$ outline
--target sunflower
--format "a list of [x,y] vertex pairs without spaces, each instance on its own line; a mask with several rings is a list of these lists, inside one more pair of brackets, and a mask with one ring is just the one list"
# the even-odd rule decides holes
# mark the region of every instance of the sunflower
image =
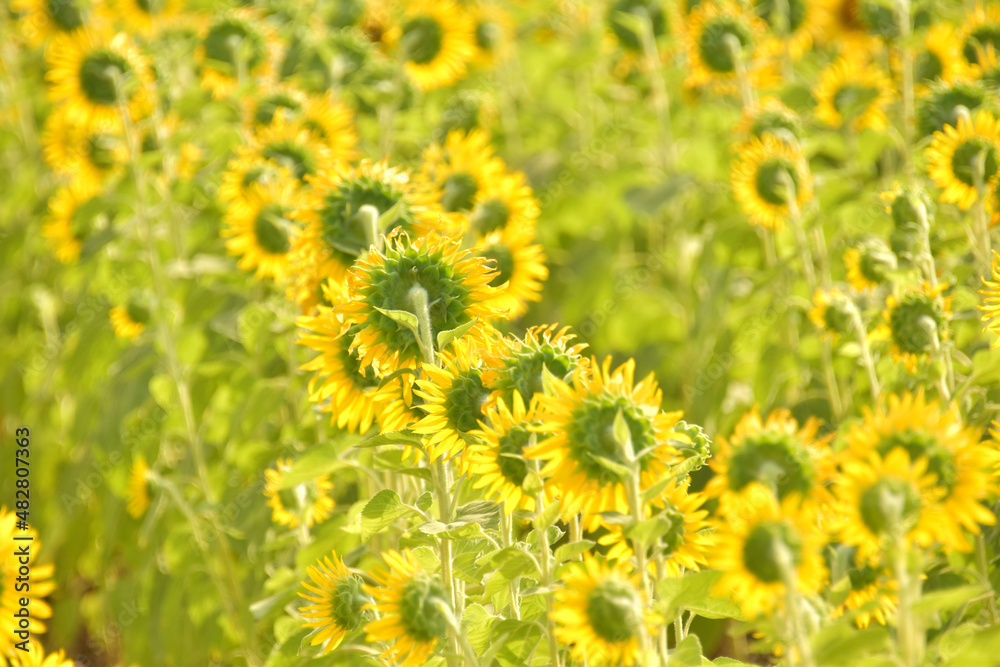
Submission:
[[90,3],[85,0],[10,0],[9,11],[19,16],[18,21],[18,34],[26,37],[32,46],[39,46],[52,37],[69,34],[89,24],[91,15]]
[[897,267],[897,260],[895,254],[881,238],[871,237],[863,240],[855,247],[848,247],[843,254],[843,259],[847,272],[847,280],[852,288],[860,292],[873,290],[889,279],[889,272],[895,271]]
[[382,37],[391,47],[400,49],[404,63],[404,70],[417,88],[426,91],[453,85],[465,77],[468,65],[474,56],[476,48],[475,24],[464,8],[449,0],[415,0],[408,2],[398,23],[387,30]]
[[126,33],[115,34],[102,30],[80,31],[55,36],[46,54],[48,66],[45,80],[50,84],[49,95],[54,104],[62,106],[66,115],[71,121],[84,125],[93,122],[116,122],[120,119],[122,106],[127,109],[134,120],[144,117],[151,109],[153,80],[147,60],[135,47]]
[[276,117],[281,117],[286,123],[290,124],[301,119],[308,99],[307,95],[293,86],[284,84],[265,83],[262,87],[246,97],[241,105],[244,116],[243,122],[246,129],[252,132],[271,125]]
[[[503,315],[492,304],[498,291],[488,285],[495,275],[481,260],[460,249],[459,242],[440,238],[424,238],[411,241],[405,233],[393,233],[386,241],[385,249],[357,262],[348,275],[350,301],[335,308],[351,325],[352,346],[363,346],[362,368],[377,362],[379,372],[390,373],[401,367],[415,367],[431,351],[420,347],[433,344],[441,333],[467,327],[463,334],[484,342],[490,328],[488,321]],[[418,336],[409,326],[401,322],[400,311],[417,320],[419,327],[430,327]]]
[[[992,279],[982,278],[985,287],[978,293],[984,296],[983,304],[978,307],[983,313],[981,320],[987,323],[983,329],[995,335],[1000,336],[1000,255],[993,249],[992,271]],[[991,347],[1000,347],[1000,337],[991,340]]]
[[[567,518],[581,512],[591,531],[600,525],[600,512],[629,513],[625,486],[629,477],[623,472],[631,466],[629,457],[635,453],[640,474],[639,487],[647,488],[669,473],[669,467],[678,456],[670,441],[687,439],[672,431],[681,416],[681,411],[666,413],[660,410],[662,394],[652,374],[635,384],[633,380],[635,361],[630,360],[613,370],[609,356],[600,366],[594,358],[591,368],[576,371],[570,384],[556,377],[549,378],[552,394],[536,394],[540,425],[532,425],[531,430],[548,437],[526,451],[525,457],[544,461],[545,465],[541,472],[561,495],[563,515]],[[623,422],[628,430],[628,443],[620,443],[615,435],[615,423]],[[630,444],[631,452],[624,451]]]
[[[413,375],[405,374],[381,386],[374,399],[376,403],[376,420],[381,434],[401,430],[424,418],[426,414],[420,407],[419,402],[414,400],[414,389],[415,381]],[[407,458],[413,453],[419,457],[423,450],[408,446],[404,450]]]
[[[54,565],[39,565],[34,562],[41,548],[37,533],[34,529],[21,530],[16,528],[18,518],[15,512],[8,512],[6,507],[0,507],[0,661],[16,652],[14,647],[15,637],[14,631],[20,629],[15,613],[23,607],[25,598],[29,615],[27,631],[34,636],[47,631],[43,620],[52,617],[52,608],[42,600],[54,591],[56,585],[52,580]],[[27,586],[16,587],[20,568],[27,566],[29,572]],[[27,556],[16,556],[18,548],[30,544]],[[28,558],[25,564],[20,558]]]
[[358,156],[357,146],[358,140],[353,113],[346,105],[327,94],[310,96],[306,102],[301,117],[302,125],[330,150],[334,159],[343,163],[355,160]]
[[274,181],[268,184],[254,183],[248,188],[244,201],[231,203],[224,217],[225,226],[220,235],[227,239],[226,246],[229,253],[239,257],[238,267],[243,270],[254,270],[257,279],[267,278],[283,283],[289,269],[289,255],[297,230],[295,224],[289,217],[298,204],[297,186],[295,180]]
[[531,245],[509,242],[501,233],[494,233],[473,250],[476,256],[495,263],[497,273],[490,283],[490,287],[495,287],[500,291],[494,303],[500,309],[507,312],[508,319],[516,319],[526,312],[528,302],[541,300],[542,281],[548,279],[548,270],[544,264],[545,256],[541,245]]
[[535,498],[523,488],[530,470],[523,453],[534,437],[527,427],[535,418],[527,409],[519,393],[515,393],[511,409],[500,399],[485,410],[486,418],[480,421],[479,427],[469,432],[474,438],[466,447],[461,459],[462,473],[467,475],[472,482],[473,488],[484,488],[487,499],[501,502],[508,516],[517,508],[535,512]]
[[437,646],[446,636],[447,618],[441,606],[449,606],[446,591],[438,578],[425,571],[408,548],[401,553],[393,550],[382,554],[388,569],[371,573],[379,586],[364,586],[364,590],[375,600],[365,607],[375,612],[377,619],[365,624],[368,642],[393,642],[381,655],[384,660],[406,667],[418,667],[426,662]]
[[920,97],[916,111],[917,126],[921,137],[927,137],[943,130],[947,125],[956,126],[965,110],[974,113],[982,107],[989,107],[989,96],[985,88],[980,82],[958,79],[949,83],[940,81],[931,85],[928,91]]
[[489,385],[492,391],[491,401],[502,399],[507,405],[513,405],[518,394],[526,405],[531,405],[536,395],[544,393],[544,375],[549,374],[568,383],[576,372],[588,366],[588,360],[580,354],[588,346],[584,343],[572,344],[576,336],[568,327],[559,328],[557,324],[530,327],[523,338],[504,338],[496,353],[499,359],[497,370],[489,376]]
[[130,299],[126,304],[113,307],[109,315],[112,326],[116,336],[130,340],[134,340],[142,334],[151,318],[151,314],[148,308],[138,301]]
[[860,462],[874,452],[887,464],[896,451],[903,452],[915,467],[919,464],[933,480],[933,501],[924,506],[935,540],[952,550],[962,552],[970,551],[971,547],[963,531],[978,535],[981,525],[994,525],[995,517],[984,504],[996,493],[997,485],[994,476],[1000,457],[993,448],[980,444],[977,429],[964,426],[957,404],[944,407],[935,402],[927,402],[922,393],[889,397],[887,407],[879,406],[873,411],[866,411],[864,423],[852,426],[846,437],[849,459]]
[[332,514],[335,504],[330,495],[333,485],[328,475],[322,475],[311,480],[298,484],[286,489],[285,476],[292,468],[292,460],[287,458],[276,461],[276,467],[265,471],[266,480],[264,494],[267,499],[267,505],[272,508],[272,521],[293,529],[298,527],[303,519],[306,526],[310,527],[323,522]]
[[853,612],[855,624],[860,628],[868,628],[873,620],[884,627],[887,623],[887,618],[895,611],[898,598],[898,583],[880,568],[865,565],[853,568],[848,571],[851,588],[842,604],[831,610],[831,617],[838,618],[849,612]]
[[56,109],[47,119],[41,139],[44,158],[54,172],[73,178],[86,188],[95,190],[122,171],[122,166],[128,159],[128,150],[123,140],[120,121],[105,121],[82,124],[71,119],[64,108]]
[[892,340],[891,352],[895,361],[904,363],[909,373],[915,373],[920,358],[930,358],[937,348],[949,339],[948,323],[952,314],[950,309],[951,297],[940,296],[949,286],[943,283],[933,286],[925,280],[918,288],[911,287],[900,297],[889,295],[886,300],[886,307],[883,313],[884,322],[868,335],[870,341]]
[[963,56],[970,65],[979,65],[978,55],[980,49],[990,47],[1000,49],[1000,5],[994,2],[977,2],[973,10],[967,13],[962,29],[961,46]]
[[303,627],[315,628],[310,637],[312,646],[323,645],[324,654],[336,649],[348,634],[358,628],[367,613],[362,609],[371,602],[371,597],[365,593],[363,579],[350,572],[336,553],[332,552],[331,556],[324,556],[306,569],[311,582],[301,581],[307,592],[298,592],[299,596],[312,603],[299,609],[304,620]]
[[860,0],[817,0],[826,6],[829,19],[826,34],[820,35],[818,40],[830,45],[838,46],[841,53],[871,52],[877,45],[876,39],[868,33],[867,27],[861,17]]
[[821,72],[813,94],[818,104],[814,112],[817,119],[834,128],[848,126],[855,132],[868,128],[882,132],[887,126],[886,109],[892,100],[894,88],[887,75],[878,67],[855,56],[840,57]]
[[37,643],[34,639],[29,639],[29,647],[27,651],[18,650],[13,653],[17,654],[11,660],[11,667],[75,667],[77,663],[66,656],[64,650],[60,650],[56,652],[46,655],[45,651],[41,644]]
[[130,472],[127,487],[127,511],[133,518],[140,518],[148,509],[150,502],[148,488],[147,475],[149,468],[145,459],[142,455],[138,455],[135,459]]
[[926,152],[929,176],[942,191],[940,197],[943,202],[954,203],[962,210],[968,210],[982,196],[986,196],[979,188],[992,188],[1000,178],[1000,121],[987,111],[979,110],[973,120],[960,116],[956,126],[946,125],[942,131],[934,133],[932,141]]
[[765,135],[772,135],[778,139],[795,146],[803,136],[802,122],[797,113],[788,107],[776,97],[766,96],[757,101],[752,105],[743,109],[741,120],[734,129],[734,133],[742,137],[748,143],[754,139],[763,140]]
[[801,211],[803,205],[812,198],[812,175],[799,147],[790,145],[768,133],[761,139],[752,139],[749,144],[739,147],[739,154],[732,167],[731,178],[734,196],[749,217],[752,224],[775,230],[783,229],[786,219],[791,213],[789,195],[793,193],[797,210]]
[[266,185],[275,181],[283,181],[294,177],[288,169],[280,165],[276,161],[268,159],[256,154],[250,149],[245,147],[237,150],[237,155],[230,160],[221,175],[221,181],[217,191],[218,198],[225,206],[235,202],[247,203],[247,194],[253,184],[258,183]]
[[365,433],[375,421],[376,405],[375,397],[379,386],[372,367],[361,369],[359,349],[350,349],[348,339],[344,334],[344,326],[329,307],[320,306],[316,315],[300,317],[296,322],[302,331],[298,342],[318,352],[316,358],[299,367],[303,370],[316,372],[309,384],[310,400],[319,405],[321,411],[331,412],[331,423],[350,432]]
[[668,4],[654,0],[616,0],[608,4],[604,19],[607,26],[621,47],[626,51],[642,53],[643,49],[641,38],[630,25],[622,22],[619,15],[624,14],[629,15],[634,19],[645,21],[652,32],[654,43],[670,33],[671,21]]
[[808,595],[816,593],[825,581],[826,571],[821,553],[825,542],[824,533],[819,529],[815,504],[801,502],[797,493],[791,493],[780,502],[767,487],[753,483],[733,498],[732,511],[714,535],[714,545],[710,565],[724,573],[716,585],[716,592],[731,595],[740,606],[745,616],[751,619],[784,606],[788,583],[793,582],[798,593]]
[[107,11],[108,16],[117,18],[130,30],[134,30],[143,35],[149,36],[154,35],[171,26],[185,12],[185,0],[109,0]]
[[752,0],[752,10],[767,23],[775,40],[779,42],[781,49],[786,49],[791,58],[798,59],[810,50],[814,42],[825,34],[832,19],[827,4],[816,0],[785,0],[781,3],[774,0]]
[[655,636],[664,620],[659,614],[649,609],[638,575],[629,572],[627,563],[621,562],[611,565],[586,553],[582,563],[572,563],[562,577],[563,587],[555,592],[554,608],[550,616],[556,624],[555,635],[559,642],[569,646],[573,661],[598,667],[635,666],[639,653],[639,638],[643,628],[648,636]]
[[85,243],[99,230],[107,226],[107,218],[105,214],[96,212],[97,191],[78,184],[72,184],[58,189],[49,202],[49,218],[42,228],[42,236],[49,240],[56,258],[64,264],[72,263],[78,260]]
[[925,457],[912,462],[905,449],[896,446],[883,458],[875,450],[861,457],[856,456],[851,448],[840,463],[841,473],[836,480],[833,488],[838,501],[838,512],[841,517],[838,529],[839,538],[846,544],[857,547],[856,561],[862,565],[874,566],[878,563],[884,539],[896,535],[909,549],[916,545],[927,547],[934,542],[936,513],[929,511],[945,491],[936,485],[936,476],[928,471],[928,461]]
[[246,7],[221,14],[214,20],[201,40],[195,55],[202,68],[202,87],[211,91],[214,98],[221,99],[249,77],[264,78],[270,74],[275,60],[278,43],[275,31],[267,25],[263,18],[251,8]]
[[832,288],[825,290],[817,287],[813,300],[813,307],[808,314],[811,321],[825,334],[835,337],[849,332],[853,326],[853,303],[840,289]]
[[416,185],[425,195],[434,199],[443,211],[447,226],[444,232],[456,237],[464,232],[465,215],[473,211],[481,193],[488,189],[496,189],[495,181],[503,178],[505,167],[503,161],[493,155],[493,151],[488,133],[481,129],[473,129],[467,133],[460,131],[449,132],[443,144],[433,143],[423,153],[421,166],[415,177]]
[[506,172],[485,181],[477,191],[471,212],[468,214],[470,235],[474,238],[477,244],[493,233],[502,232],[504,238],[513,243],[527,243],[534,239],[536,221],[539,215],[539,205],[522,172]]
[[946,23],[935,23],[927,32],[913,58],[913,76],[915,83],[919,85],[918,92],[939,81],[948,83],[964,77],[968,73],[961,54],[961,42],[954,27]]
[[485,69],[491,68],[498,62],[507,56],[515,39],[514,33],[509,16],[499,3],[483,2],[470,6],[471,16],[474,26],[474,38],[475,50],[471,62],[475,66]]
[[345,158],[353,154],[336,155],[326,142],[319,139],[313,130],[302,120],[289,122],[282,116],[276,115],[268,126],[259,128],[248,145],[238,149],[237,154],[244,156],[252,155],[261,159],[269,160],[287,169],[300,184],[304,184],[308,178],[343,166]]
[[391,166],[385,161],[376,162],[366,159],[354,168],[340,167],[333,171],[324,171],[310,179],[311,188],[304,193],[301,205],[293,215],[306,226],[293,247],[298,265],[289,295],[306,311],[314,306],[317,285],[324,280],[344,281],[350,269],[375,241],[359,212],[362,206],[373,206],[379,213],[379,233],[387,235],[397,229],[423,237],[436,223],[436,207],[416,192],[407,171]]
[[713,82],[720,91],[731,91],[738,81],[738,74],[741,62],[746,71],[751,86],[759,87],[764,85],[774,78],[773,66],[763,54],[763,46],[767,31],[767,24],[760,18],[731,0],[720,2],[701,2],[689,13],[686,32],[686,48],[690,72],[685,85],[697,87]]
[[[650,505],[647,515],[661,518],[669,522],[670,529],[659,538],[660,555],[665,559],[665,569],[661,576],[680,577],[686,570],[697,571],[708,564],[709,553],[714,543],[712,535],[716,523],[708,520],[708,511],[700,508],[708,499],[704,494],[689,491],[687,484],[671,483]],[[628,561],[634,555],[630,541],[626,538],[621,524],[609,523],[605,525],[609,532],[597,539],[598,543],[610,547],[606,556],[609,560]],[[651,571],[656,564],[650,561]]]
[[480,420],[485,418],[482,408],[490,394],[483,381],[483,369],[479,360],[490,355],[481,353],[477,346],[467,340],[455,341],[451,352],[442,355],[443,367],[425,363],[422,367],[422,377],[416,380],[415,393],[425,401],[419,408],[427,415],[410,427],[413,432],[426,436],[426,445],[432,462],[440,458],[447,459],[461,454],[472,440],[470,433],[478,427]]
[[729,513],[728,506],[751,485],[760,485],[772,491],[780,502],[794,494],[805,500],[815,499],[825,503],[829,498],[825,486],[832,474],[832,462],[828,438],[817,438],[820,421],[812,417],[801,427],[788,410],[780,409],[772,411],[766,420],[762,419],[758,410],[754,408],[743,416],[737,424],[730,439],[720,437],[709,463],[714,474],[704,489],[706,494],[720,499],[723,511]]

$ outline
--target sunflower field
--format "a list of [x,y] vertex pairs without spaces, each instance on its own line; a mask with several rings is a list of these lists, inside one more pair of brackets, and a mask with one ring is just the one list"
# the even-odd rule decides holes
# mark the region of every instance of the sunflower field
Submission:
[[0,8],[0,542],[0,667],[327,666],[475,667],[998,666],[1000,656],[1000,253],[1000,1],[950,0],[5,0]]

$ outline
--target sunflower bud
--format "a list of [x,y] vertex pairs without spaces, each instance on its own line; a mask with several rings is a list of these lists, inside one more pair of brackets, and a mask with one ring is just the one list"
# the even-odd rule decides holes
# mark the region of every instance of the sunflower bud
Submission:
[[897,269],[898,264],[896,256],[883,240],[875,237],[870,237],[862,240],[855,248],[849,248],[844,255],[844,262],[848,269],[847,278],[853,288],[860,290],[872,289],[880,284],[889,280],[891,273]]
[[817,289],[813,300],[814,306],[809,313],[809,317],[817,327],[834,336],[847,334],[854,327],[854,315],[855,307],[852,301],[838,289],[831,289],[827,291]]
[[681,440],[672,440],[668,443],[680,452],[685,459],[697,457],[703,461],[692,469],[697,470],[710,455],[712,442],[700,425],[690,424],[682,420],[677,423],[672,430],[677,433],[682,433],[688,436],[689,443]]
[[638,636],[642,619],[642,603],[637,591],[629,582],[612,579],[601,581],[591,592],[587,602],[587,617],[596,635],[605,641],[613,643],[626,642]]

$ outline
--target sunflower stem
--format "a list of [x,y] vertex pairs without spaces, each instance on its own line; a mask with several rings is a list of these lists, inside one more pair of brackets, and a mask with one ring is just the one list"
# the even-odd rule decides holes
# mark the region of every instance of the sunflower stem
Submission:
[[436,359],[433,335],[429,310],[429,305],[427,291],[420,285],[415,285],[409,289],[408,298],[413,307],[413,311],[418,321],[418,344],[424,357],[423,362],[431,365],[436,365]]
[[906,667],[915,667],[920,664],[922,652],[922,637],[913,608],[919,596],[919,580],[914,581],[910,571],[908,560],[908,551],[902,531],[900,529],[892,548],[893,568],[899,589],[896,619],[897,633],[897,647],[901,653],[902,664]]
[[[548,536],[548,525],[539,531],[539,545],[541,560],[542,587],[547,589],[553,584],[552,562],[553,558]],[[553,667],[561,667],[558,644],[555,635],[553,615],[553,597],[550,593],[545,595],[546,609],[546,633],[550,656],[550,662]],[[542,513],[545,509],[545,496],[543,488],[539,488],[534,497],[535,501],[536,513]],[[536,459],[534,463],[535,469],[535,474],[541,476],[541,464]],[[557,499],[552,502],[562,502]]]
[[815,667],[816,663],[812,653],[812,648],[808,637],[802,628],[800,614],[800,596],[798,592],[797,576],[791,553],[787,546],[781,542],[776,543],[775,557],[780,569],[782,582],[785,590],[785,610],[788,623],[789,643],[794,645],[798,653],[798,658],[795,662],[806,667]]
[[990,595],[988,601],[988,607],[992,624],[996,625],[1000,624],[1000,614],[997,607],[996,593],[989,578],[989,560],[987,556],[986,543],[985,538],[981,532],[975,537],[975,553],[976,567],[983,581],[990,588]]
[[[516,576],[509,582],[508,587],[510,598],[510,611],[511,617],[515,620],[520,620],[520,604],[519,589],[520,577]],[[511,518],[504,510],[501,505],[500,517],[501,543],[503,548],[511,547],[513,542],[512,535],[512,525]]]
[[873,403],[877,403],[881,394],[881,390],[870,348],[866,329],[858,309],[852,300],[850,304],[851,317],[862,353],[862,360],[868,375],[870,391]]
[[672,170],[676,162],[676,150],[673,134],[669,95],[664,82],[664,71],[659,54],[656,49],[655,36],[651,18],[647,13],[642,22],[640,39],[642,43],[643,52],[653,90],[653,102],[657,118],[657,128],[660,135],[660,142],[661,165],[664,170]]
[[383,249],[384,239],[379,224],[379,210],[372,205],[366,204],[359,208],[357,213],[364,228],[369,247],[374,247],[377,252],[381,253]]
[[987,157],[987,151],[983,150],[977,154],[973,171],[974,183],[977,195],[973,210],[976,232],[979,247],[976,253],[979,265],[979,271],[981,275],[989,275],[991,262],[991,243],[986,211],[987,197],[985,185],[985,164]]
[[[632,472],[625,483],[628,502],[633,521],[638,523],[644,520],[644,515],[639,482],[640,472],[639,459],[634,456],[631,446],[625,449],[632,468]],[[651,599],[650,585],[645,541],[633,536],[632,540],[637,570],[640,574],[644,604]],[[644,620],[639,622],[639,638],[640,652],[645,655],[652,647]]]
[[903,110],[903,136],[905,169],[907,180],[912,181],[915,177],[915,170],[911,154],[912,129],[914,122],[914,95],[913,60],[909,42],[912,33],[910,0],[896,0],[896,9],[900,30],[898,45],[901,64]]
[[742,52],[742,45],[738,38],[734,35],[728,33],[722,38],[725,44],[733,61],[737,76],[741,98],[742,105],[745,109],[751,107],[754,102],[754,98],[753,89],[750,83]]

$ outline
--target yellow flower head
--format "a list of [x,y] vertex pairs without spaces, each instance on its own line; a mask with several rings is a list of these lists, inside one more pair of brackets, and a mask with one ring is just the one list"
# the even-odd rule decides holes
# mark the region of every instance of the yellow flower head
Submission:
[[798,494],[793,493],[780,502],[768,488],[754,483],[733,499],[732,512],[715,534],[710,565],[724,573],[715,587],[718,594],[730,594],[750,619],[783,607],[789,585],[800,593],[808,595],[816,593],[827,577],[821,550],[825,545],[825,536],[818,526],[816,506],[810,503],[801,503]]
[[760,139],[754,139],[739,148],[739,153],[732,166],[731,179],[734,196],[750,219],[750,223],[774,230],[782,229],[787,218],[793,213],[790,202],[794,200],[797,212],[812,198],[812,176],[801,150],[767,133]]
[[981,195],[986,196],[985,189],[993,187],[1000,178],[1000,121],[989,112],[980,110],[971,121],[967,116],[958,118],[957,126],[946,125],[942,131],[934,133],[932,141],[926,152],[929,175],[941,191],[941,201],[955,204],[962,210],[968,210]]
[[734,133],[743,138],[747,147],[753,139],[763,140],[765,135],[771,135],[784,142],[796,145],[801,138],[803,133],[802,123],[797,113],[773,96],[766,96],[744,109],[739,123],[734,129]]
[[324,654],[337,648],[349,632],[356,630],[367,613],[362,610],[371,602],[371,597],[364,592],[363,579],[349,571],[334,551],[330,556],[325,556],[306,568],[311,582],[303,581],[302,585],[308,592],[299,592],[299,596],[312,603],[299,609],[304,619],[304,627],[315,628],[310,637],[312,646],[322,645]]
[[202,67],[202,87],[212,92],[213,97],[220,99],[232,92],[237,85],[246,81],[251,77],[260,78],[270,74],[277,54],[278,43],[275,31],[269,26],[261,15],[252,8],[245,7],[232,11],[222,13],[215,18],[203,36],[194,56]]
[[117,18],[126,27],[148,37],[155,35],[175,24],[185,11],[185,0],[109,0],[105,13],[109,19]]
[[851,287],[860,292],[873,290],[888,279],[888,273],[897,269],[897,260],[895,255],[889,247],[881,238],[871,237],[863,240],[855,247],[847,248],[842,256],[847,272],[846,278]]
[[305,525],[310,527],[323,522],[332,514],[335,504],[330,492],[334,487],[327,474],[291,486],[286,483],[285,476],[292,468],[292,459],[279,459],[276,463],[276,467],[265,471],[266,482],[264,494],[267,499],[267,505],[272,508],[272,517],[275,522],[293,529],[298,527],[304,518]]
[[915,373],[920,360],[929,358],[949,337],[948,323],[951,317],[950,303],[952,298],[941,296],[948,287],[944,282],[933,287],[925,280],[919,287],[911,287],[900,297],[888,295],[883,313],[884,323],[869,334],[869,340],[876,341],[889,339],[892,344],[890,350],[895,361],[904,363],[909,373]]
[[463,6],[458,5],[450,0],[415,0],[406,4],[402,17],[394,20],[399,21],[383,34],[384,41],[392,47],[400,50],[404,59],[404,69],[417,88],[426,91],[453,85],[465,77],[468,65],[475,54],[476,43],[475,24]]
[[497,274],[489,285],[498,289],[498,294],[494,303],[498,309],[506,312],[509,319],[515,319],[526,313],[528,302],[541,301],[542,282],[548,278],[548,270],[544,263],[545,255],[541,246],[508,241],[501,233],[493,233],[474,249],[474,254],[486,260],[495,263]]
[[298,193],[296,180],[287,179],[268,183],[256,182],[248,188],[242,201],[233,201],[225,214],[225,226],[221,233],[226,240],[226,246],[229,253],[239,257],[238,267],[243,270],[254,270],[256,278],[283,282],[289,270],[292,244],[298,231],[295,222],[289,218],[298,205]]
[[970,66],[979,64],[978,57],[981,49],[988,47],[1000,48],[1000,5],[989,1],[985,2],[977,1],[975,7],[966,16],[962,28],[961,42],[962,54]]
[[484,2],[469,6],[474,26],[474,35],[475,51],[472,60],[472,64],[478,67],[486,69],[493,67],[497,63],[507,57],[516,38],[510,17],[499,3]]
[[649,636],[655,636],[664,621],[660,615],[650,610],[637,575],[629,572],[627,563],[621,562],[611,565],[585,553],[583,563],[572,563],[562,578],[564,586],[554,594],[555,601],[552,617],[556,624],[555,633],[559,642],[570,647],[570,653],[575,661],[599,667],[635,666],[640,649],[639,638],[643,625]]
[[688,15],[686,30],[686,47],[689,70],[686,86],[696,87],[711,83],[719,90],[727,92],[735,90],[740,66],[745,67],[750,85],[763,86],[775,78],[772,63],[765,57],[763,45],[766,39],[767,25],[765,21],[731,0],[724,0],[720,2],[700,2]]
[[479,243],[487,237],[499,232],[507,242],[526,244],[534,239],[536,222],[539,214],[539,205],[522,172],[504,172],[483,180],[477,190],[472,208],[468,215],[469,234]]
[[[752,5],[755,13],[762,17],[768,25],[773,39],[777,44],[770,47],[776,51],[787,49],[788,55],[795,59],[800,58],[811,49],[815,40],[822,37],[827,31],[832,18],[828,7],[829,3],[822,0],[786,0],[787,4],[778,3],[770,0],[753,0]],[[788,7],[783,12],[781,7]]]
[[[1000,336],[1000,255],[994,249],[992,265],[992,279],[982,278],[985,287],[979,293],[984,296],[983,304],[978,307],[983,313],[981,320],[986,323],[984,330]],[[990,340],[991,347],[1000,347],[1000,337]]]
[[392,642],[382,654],[382,659],[407,667],[419,667],[425,663],[446,634],[447,618],[441,607],[448,605],[446,592],[438,577],[429,573],[418,563],[409,549],[404,549],[402,553],[393,550],[382,554],[388,570],[372,572],[372,577],[378,582],[378,586],[365,585],[364,590],[375,600],[366,607],[373,610],[378,618],[365,625],[368,642]]
[[853,302],[840,290],[836,288],[825,290],[817,288],[813,300],[813,307],[808,314],[811,321],[825,334],[835,337],[850,332],[854,325],[853,321],[855,309]]
[[110,312],[110,320],[116,336],[127,339],[133,340],[142,334],[150,320],[150,311],[143,304],[135,300],[129,300],[127,304],[113,307]]
[[928,86],[938,81],[951,82],[966,76],[968,69],[962,55],[961,41],[954,27],[948,23],[940,22],[930,27],[923,39],[922,44],[917,50],[913,59],[913,77],[920,90],[926,90]]
[[522,339],[505,338],[497,351],[499,366],[496,372],[490,375],[491,400],[502,399],[508,405],[513,405],[516,394],[520,396],[525,405],[531,405],[536,395],[544,393],[544,375],[547,373],[566,382],[570,382],[575,371],[588,365],[588,360],[580,355],[587,344],[572,342],[577,336],[567,327],[559,328],[557,324],[530,327]]
[[98,197],[98,192],[80,183],[73,183],[58,189],[49,202],[49,218],[42,228],[42,236],[49,240],[53,253],[61,263],[70,264],[78,260],[86,242],[110,224],[107,216],[95,204]]
[[148,487],[147,475],[149,468],[144,457],[140,455],[135,458],[129,477],[127,489],[127,512],[135,518],[140,518],[148,509],[150,502]]
[[[600,522],[599,512],[628,513],[626,487],[631,452],[639,456],[640,487],[647,488],[667,474],[678,453],[670,441],[684,441],[688,437],[671,430],[681,416],[681,411],[666,413],[660,410],[662,395],[652,374],[636,384],[633,380],[635,364],[633,359],[612,370],[609,356],[600,366],[594,358],[591,367],[574,372],[571,384],[554,377],[548,377],[551,393],[537,395],[539,425],[530,430],[549,436],[524,453],[527,458],[545,461],[542,474],[563,499],[562,512],[567,518],[581,511],[587,524],[595,528]],[[627,436],[615,434],[627,429]]]
[[91,3],[84,0],[70,0],[66,2],[53,2],[49,0],[11,0],[9,7],[10,13],[19,15],[17,33],[25,37],[30,45],[38,46],[55,36],[69,34],[91,23],[92,18]]
[[122,171],[122,165],[128,160],[128,151],[122,136],[121,123],[117,121],[96,121],[84,124],[72,120],[65,108],[58,108],[48,117],[41,139],[45,160],[55,172],[70,177],[86,189],[95,190]]
[[883,568],[866,565],[860,565],[849,569],[848,573],[851,589],[843,603],[831,610],[831,618],[840,618],[846,613],[853,612],[855,623],[859,628],[867,628],[873,620],[879,624],[885,626],[888,618],[896,610],[898,584]]
[[77,663],[66,656],[63,650],[58,651],[47,655],[42,645],[33,639],[29,639],[29,650],[23,651],[18,649],[13,651],[14,656],[10,663],[11,667],[74,667]]
[[815,117],[835,129],[847,125],[855,132],[868,128],[880,131],[887,127],[886,109],[893,97],[893,86],[887,75],[872,63],[851,56],[840,58],[821,72],[814,94],[817,101]]

